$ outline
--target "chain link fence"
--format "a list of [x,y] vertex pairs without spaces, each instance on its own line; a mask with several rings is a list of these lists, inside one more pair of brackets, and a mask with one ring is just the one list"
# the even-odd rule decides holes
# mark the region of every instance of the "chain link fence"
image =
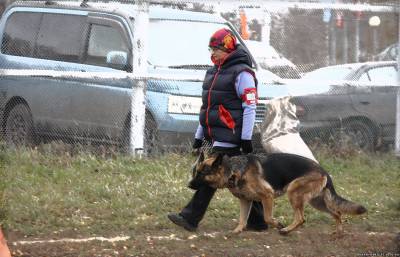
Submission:
[[[198,115],[201,104],[202,80],[211,63],[207,46],[210,35],[222,26],[233,30],[251,53],[259,82],[254,144],[262,149],[261,141],[267,104],[270,99],[290,96],[290,104],[294,105],[299,122],[296,130],[307,144],[320,145],[327,147],[356,147],[367,151],[394,150],[396,133],[397,97],[399,85],[398,77],[399,7],[397,2],[311,1],[289,2],[275,1],[188,1],[133,1],[107,2],[89,1],[77,2],[37,1],[7,2],[8,9],[3,13],[0,25],[1,48],[0,59],[0,110],[1,140],[11,147],[29,146],[36,147],[55,143],[64,145],[69,149],[101,149],[105,151],[156,154],[172,151],[189,151],[198,123]],[[145,23],[138,24],[140,14],[144,14]]]

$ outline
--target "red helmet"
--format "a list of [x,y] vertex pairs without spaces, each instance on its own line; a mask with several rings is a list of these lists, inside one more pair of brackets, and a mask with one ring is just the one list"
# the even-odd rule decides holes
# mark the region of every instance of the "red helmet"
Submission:
[[232,32],[232,31],[229,30],[224,28],[216,31],[211,37],[209,43],[209,47],[212,48],[217,48],[229,53],[235,50],[236,48],[236,38]]

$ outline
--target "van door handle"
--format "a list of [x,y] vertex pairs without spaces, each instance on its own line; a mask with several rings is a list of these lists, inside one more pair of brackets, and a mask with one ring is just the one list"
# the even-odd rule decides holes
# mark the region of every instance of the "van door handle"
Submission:
[[371,103],[368,101],[361,101],[360,103],[364,105],[368,105]]

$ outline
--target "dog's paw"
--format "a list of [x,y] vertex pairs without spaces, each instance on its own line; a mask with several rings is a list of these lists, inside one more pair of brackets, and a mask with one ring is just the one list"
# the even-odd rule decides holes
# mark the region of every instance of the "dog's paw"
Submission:
[[278,230],[282,230],[285,226],[280,222],[279,221],[276,227]]
[[231,232],[234,234],[238,234],[242,232],[243,232],[243,228],[242,227],[238,227],[236,228]]
[[342,231],[335,231],[330,234],[330,238],[333,240],[337,240],[343,238],[344,236],[344,232]]
[[279,229],[279,232],[280,234],[285,236],[289,234],[289,231],[284,229]]
[[239,235],[239,233],[236,233],[232,230],[224,233],[223,234],[226,239],[227,239],[235,237]]

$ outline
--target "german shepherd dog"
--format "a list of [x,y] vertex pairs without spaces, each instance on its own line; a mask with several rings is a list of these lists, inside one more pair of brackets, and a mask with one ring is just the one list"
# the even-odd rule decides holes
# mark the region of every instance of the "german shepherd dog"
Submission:
[[[287,234],[305,222],[304,215],[304,207],[306,203],[321,211],[329,213],[336,222],[336,234],[339,236],[343,234],[341,215],[345,214],[358,215],[367,212],[366,208],[343,198],[336,193],[330,176],[319,164],[312,160],[295,154],[277,153],[261,156],[251,154],[232,157],[214,153],[206,158],[201,152],[193,168],[193,178],[189,183],[189,187],[196,187],[206,184],[214,188],[228,188],[232,194],[240,199],[240,217],[238,226],[234,229],[233,233],[240,233],[245,229],[252,201],[262,201],[264,217],[266,223],[278,229],[281,234]],[[286,228],[273,217],[273,206],[274,198],[282,195],[286,192],[294,212],[294,221]]]

